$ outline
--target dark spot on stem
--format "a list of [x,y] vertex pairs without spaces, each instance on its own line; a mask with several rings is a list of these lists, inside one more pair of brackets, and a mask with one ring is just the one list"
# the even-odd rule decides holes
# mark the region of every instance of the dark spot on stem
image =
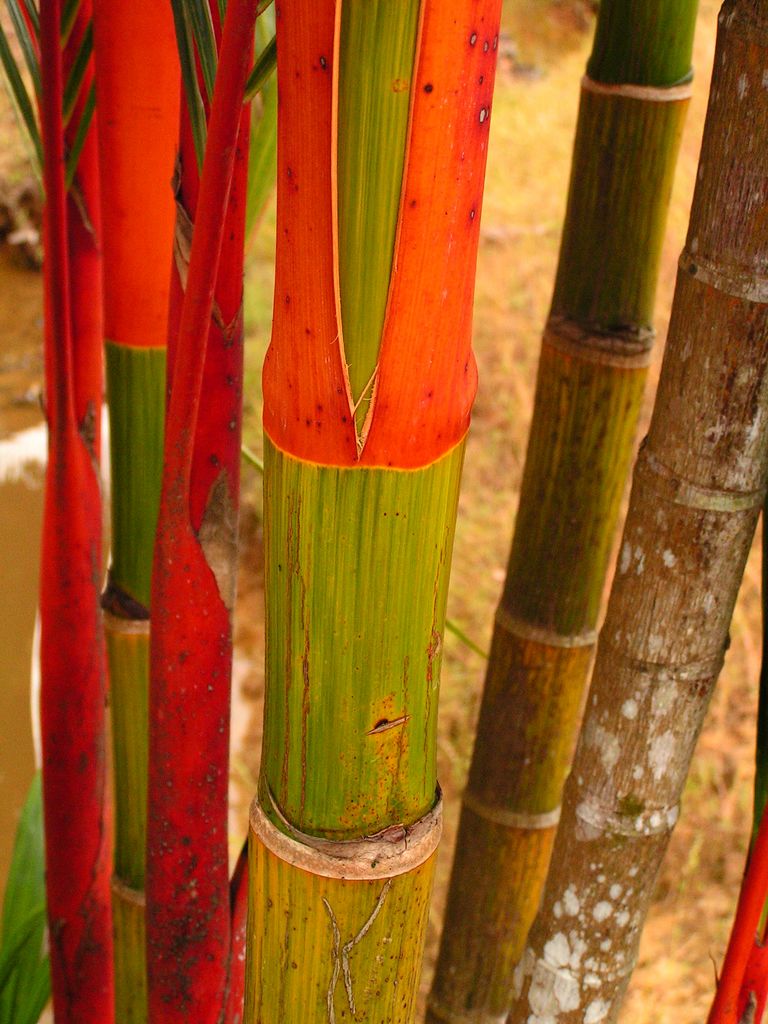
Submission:
[[319,59],[320,66],[323,71],[327,70],[327,61],[325,57],[326,56],[321,55]]
[[431,83],[426,83],[424,86],[424,92],[428,94],[433,92],[434,88],[433,84]]

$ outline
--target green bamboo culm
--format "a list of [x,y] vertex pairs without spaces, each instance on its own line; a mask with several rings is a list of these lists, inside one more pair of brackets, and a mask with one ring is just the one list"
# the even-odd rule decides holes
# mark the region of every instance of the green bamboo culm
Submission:
[[567,208],[552,305],[542,344],[532,425],[507,575],[496,618],[473,759],[464,799],[440,953],[427,1016],[429,1022],[493,1024],[504,1019],[512,1000],[514,968],[522,953],[548,867],[562,793],[594,650],[600,602],[634,438],[653,337],[653,309],[667,211],[687,101],[697,3],[690,0],[672,6],[659,0],[603,0],[600,6],[593,50],[582,85]]
[[112,490],[117,499],[112,502],[112,557],[109,580],[124,596],[147,610],[149,606],[151,567],[162,464],[162,446],[165,400],[165,348],[141,348],[113,344],[108,341],[106,345],[107,388],[110,406],[110,447]]
[[115,807],[115,863],[113,887],[113,923],[119,955],[115,964],[116,1000],[125,1024],[142,1024],[146,1019],[146,984],[144,906],[146,827],[148,688],[149,684],[149,601],[151,566],[160,484],[165,398],[165,349],[135,347],[106,343],[107,386],[110,405],[110,439],[112,502],[112,556],[109,585],[103,599],[105,631],[109,661]]
[[[460,446],[425,470],[409,471],[323,467],[289,457],[267,442],[265,453],[265,503],[274,512],[266,549],[266,570],[272,597],[267,609],[267,677],[285,679],[280,696],[267,692],[261,784],[293,827],[315,836],[344,840],[373,835],[394,824],[411,825],[429,811],[435,801],[437,692],[442,651],[442,633],[463,451]],[[418,580],[409,585],[402,577],[402,566],[419,564]]]

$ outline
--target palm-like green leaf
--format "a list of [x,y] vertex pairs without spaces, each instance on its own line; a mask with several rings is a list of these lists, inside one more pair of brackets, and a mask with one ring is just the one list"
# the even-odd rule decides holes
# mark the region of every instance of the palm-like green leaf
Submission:
[[76,131],[73,143],[67,155],[66,174],[66,184],[68,190],[72,187],[76,174],[79,158],[95,111],[96,101],[95,85],[91,84]]
[[277,48],[276,43],[276,37],[273,35],[258,57],[247,81],[244,100],[249,101],[263,89],[276,67]]
[[[23,129],[31,145],[38,172],[42,164],[42,142],[35,105],[4,29],[0,25],[0,62],[12,101]],[[5,0],[15,37],[21,51],[24,64],[36,97],[40,94],[40,71],[37,35],[39,28],[38,12],[33,0]],[[86,73],[93,52],[93,30],[89,23],[74,59],[64,90],[64,106],[63,113],[65,124],[71,119],[81,96]],[[66,179],[68,189],[73,185],[79,159],[95,109],[95,89],[91,83],[67,158]],[[79,9],[80,0],[68,0],[62,14],[62,46],[67,41]]]
[[33,105],[10,47],[8,39],[4,31],[0,25],[0,59],[11,99],[19,119],[31,143],[39,167],[42,163],[42,145]]
[[39,63],[36,39],[30,32],[29,22],[32,21],[34,31],[37,31],[37,11],[33,4],[24,0],[6,0],[6,6],[16,39],[22,52],[23,58],[36,95],[40,93],[40,78]]
[[81,43],[72,65],[69,76],[64,88],[63,116],[65,125],[67,124],[75,107],[93,50],[93,27],[91,22],[83,36]]
[[173,14],[180,61],[183,88],[188,107],[198,165],[201,169],[207,131],[205,110],[196,72],[195,49],[187,3],[183,0],[170,0]]
[[3,906],[0,936],[0,1024],[35,1024],[50,994],[50,977],[48,957],[45,948],[45,896],[43,830],[41,781],[39,772],[33,780],[19,821]]

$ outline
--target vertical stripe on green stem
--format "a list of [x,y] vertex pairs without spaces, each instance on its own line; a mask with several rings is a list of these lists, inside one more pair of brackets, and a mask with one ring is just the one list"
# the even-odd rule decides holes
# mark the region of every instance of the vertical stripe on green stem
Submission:
[[[344,130],[338,133],[338,192],[339,282],[344,344],[352,394],[356,403],[363,397],[377,365],[390,278],[403,172],[420,0],[376,0],[367,4],[342,3],[339,64],[338,119]],[[369,406],[362,400],[355,415],[359,431]]]
[[463,444],[426,469],[411,471],[325,467],[292,458],[267,442],[265,451],[267,528],[267,672],[262,785],[267,785],[283,815],[301,831],[341,839],[370,835],[395,823],[411,824],[432,806],[436,785],[435,736],[443,628]]

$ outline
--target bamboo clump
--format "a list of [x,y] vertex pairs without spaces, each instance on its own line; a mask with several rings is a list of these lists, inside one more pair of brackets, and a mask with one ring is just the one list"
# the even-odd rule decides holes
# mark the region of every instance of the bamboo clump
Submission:
[[721,10],[710,102],[686,246],[681,256],[667,347],[651,426],[638,458],[618,566],[601,635],[585,721],[564,796],[563,813],[541,907],[516,977],[517,999],[509,1020],[516,1024],[551,1011],[563,1022],[615,1020],[636,956],[640,933],[664,850],[679,813],[680,796],[699,729],[724,656],[733,606],[766,488],[768,436],[764,403],[768,380],[768,291],[765,284],[768,244],[764,211],[768,172],[764,141],[768,117],[768,95],[762,85],[767,25],[764,4],[731,0]]
[[653,338],[653,309],[667,209],[688,97],[695,1],[670,7],[654,0],[640,4],[609,0],[600,5],[593,50],[582,85],[568,202],[551,311],[542,342],[534,410],[507,577],[496,616],[473,759],[465,793],[440,953],[428,1009],[429,1021],[503,1021],[511,1001],[512,976],[538,905],[558,822],[561,796],[593,658],[600,601],[635,434]]

